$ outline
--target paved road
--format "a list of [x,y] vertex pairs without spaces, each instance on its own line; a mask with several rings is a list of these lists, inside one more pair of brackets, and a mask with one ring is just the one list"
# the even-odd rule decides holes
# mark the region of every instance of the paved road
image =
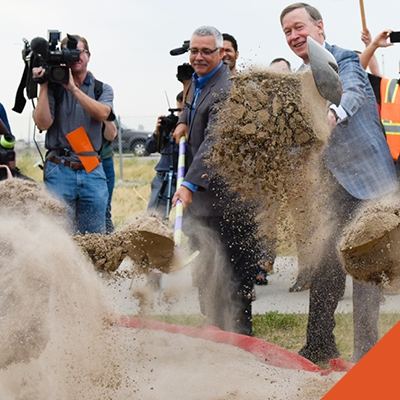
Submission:
[[[200,313],[197,297],[197,289],[192,287],[190,267],[186,267],[174,274],[163,275],[162,284],[162,291],[153,296],[146,288],[146,280],[143,276],[133,280],[121,280],[110,286],[110,293],[115,300],[119,313],[126,315],[139,313],[138,300],[133,297],[132,292],[149,294],[151,306],[146,311],[150,314],[195,314]],[[274,267],[274,273],[268,277],[269,282],[268,286],[256,286],[256,299],[253,303],[253,314],[260,314],[273,311],[283,313],[308,313],[309,291],[294,293],[289,293],[288,289],[294,281],[297,269],[297,257],[277,257]],[[346,313],[352,311],[352,288],[351,279],[348,275],[347,279],[345,295],[340,301],[337,312]],[[393,312],[400,313],[400,295],[386,295],[381,306],[381,313]],[[125,268],[123,263],[120,268]]]

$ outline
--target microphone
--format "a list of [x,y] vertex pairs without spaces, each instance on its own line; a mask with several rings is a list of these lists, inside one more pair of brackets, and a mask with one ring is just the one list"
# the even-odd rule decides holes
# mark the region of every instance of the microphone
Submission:
[[173,56],[180,55],[186,53],[189,49],[190,41],[188,40],[186,40],[181,47],[173,49],[170,51],[170,55]]
[[41,37],[37,37],[31,40],[31,49],[34,53],[39,54],[45,59],[47,59],[49,54],[49,45],[47,41],[43,38]]

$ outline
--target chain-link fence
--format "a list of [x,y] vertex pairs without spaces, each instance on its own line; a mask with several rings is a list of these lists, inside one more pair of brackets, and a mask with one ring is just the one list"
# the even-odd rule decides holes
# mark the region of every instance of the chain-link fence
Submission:
[[[24,141],[28,147],[33,144],[35,139],[39,143],[44,143],[44,134],[39,132],[35,125],[31,116],[29,115],[18,115],[10,113],[9,116],[12,132],[18,141]],[[154,131],[157,120],[157,116],[117,116],[117,120],[119,120],[123,129],[146,136]],[[128,140],[126,146],[123,146],[123,152],[126,153],[133,152],[132,148],[128,145],[132,143]]]
[[[134,156],[141,157],[150,155],[145,151],[145,143],[148,136],[153,133],[157,120],[157,116],[117,116],[116,122],[118,129],[118,135],[113,144],[115,156],[120,158],[125,157],[130,157]],[[14,118],[10,119],[12,131],[18,142],[18,152],[32,151],[36,152],[36,147],[39,146],[41,152],[45,153],[44,146],[45,134],[39,132],[33,121],[32,117],[19,115],[18,118]],[[123,172],[123,163],[120,161],[120,171],[122,180]]]

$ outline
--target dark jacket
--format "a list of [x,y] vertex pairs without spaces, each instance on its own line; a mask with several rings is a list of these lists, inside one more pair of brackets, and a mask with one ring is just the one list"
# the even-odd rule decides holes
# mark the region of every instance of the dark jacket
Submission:
[[231,80],[229,79],[232,75],[228,67],[224,63],[210,79],[203,88],[199,96],[193,116],[189,123],[190,110],[190,106],[186,104],[183,110],[178,122],[188,124],[188,138],[186,152],[186,171],[185,180],[198,186],[198,190],[193,194],[193,201],[189,208],[193,214],[201,216],[222,216],[223,204],[230,200],[226,197],[226,190],[221,190],[221,184],[218,184],[215,179],[210,179],[210,170],[205,164],[204,159],[211,147],[212,141],[210,135],[213,126],[217,120],[217,108],[219,103],[226,99],[232,84]]

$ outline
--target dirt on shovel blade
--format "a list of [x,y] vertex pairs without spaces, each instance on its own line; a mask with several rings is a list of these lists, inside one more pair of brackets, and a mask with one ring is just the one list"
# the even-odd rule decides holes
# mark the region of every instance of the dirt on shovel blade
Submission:
[[174,251],[173,231],[164,222],[154,215],[143,214],[133,218],[109,235],[94,234],[78,235],[74,237],[75,242],[86,252],[94,264],[96,269],[111,272],[116,271],[124,259],[128,257],[132,259],[136,273],[148,273],[153,269],[157,269],[165,273],[169,273],[171,268]]
[[356,279],[362,281],[369,282],[380,285],[398,285],[400,278],[400,202],[397,198],[397,193],[390,198],[383,200],[372,200],[365,204],[360,210],[357,216],[345,229],[339,245],[339,247],[345,270]]

